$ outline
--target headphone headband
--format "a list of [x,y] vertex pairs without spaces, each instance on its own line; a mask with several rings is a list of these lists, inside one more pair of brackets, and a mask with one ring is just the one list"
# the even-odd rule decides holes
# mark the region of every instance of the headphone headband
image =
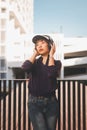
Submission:
[[33,37],[32,42],[36,44],[37,41],[42,39],[43,40],[47,41],[49,45],[50,44],[53,44],[53,40],[50,36],[46,35],[37,35]]

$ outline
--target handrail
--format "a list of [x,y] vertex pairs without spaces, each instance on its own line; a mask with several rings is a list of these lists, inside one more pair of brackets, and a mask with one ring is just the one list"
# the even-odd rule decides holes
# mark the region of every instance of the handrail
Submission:
[[[59,113],[60,117],[58,121],[58,124],[56,130],[65,130],[63,129],[70,130],[87,130],[87,80],[69,80],[65,79],[63,80],[59,79],[58,82],[58,90],[56,93],[58,97],[60,102],[59,105]],[[20,79],[8,80],[2,79],[4,80],[0,80],[0,93],[7,94],[2,98],[0,100],[0,130],[32,130],[32,126],[28,115],[28,111],[27,104],[29,91],[28,88],[28,82],[26,82],[30,79]]]

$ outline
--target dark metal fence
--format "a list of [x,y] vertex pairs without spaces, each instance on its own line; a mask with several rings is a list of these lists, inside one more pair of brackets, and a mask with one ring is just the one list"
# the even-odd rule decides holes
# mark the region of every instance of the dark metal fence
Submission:
[[[0,130],[32,130],[32,126],[29,119],[27,106],[28,96],[28,81],[26,80],[0,80]],[[59,114],[60,112],[60,118],[58,121],[57,130],[87,130],[87,84],[86,86],[87,82],[86,80],[59,80],[58,83],[58,90],[56,93],[60,101],[60,109]]]

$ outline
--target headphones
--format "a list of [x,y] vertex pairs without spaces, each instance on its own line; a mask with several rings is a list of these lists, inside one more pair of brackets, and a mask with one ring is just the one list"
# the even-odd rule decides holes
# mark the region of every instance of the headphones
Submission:
[[35,43],[38,42],[36,41],[42,39],[46,41],[48,44],[49,51],[51,49],[51,45],[53,45],[54,41],[53,40],[50,36],[46,35],[38,35],[34,36],[32,40],[34,44]]
[[42,35],[47,39],[48,43],[48,47],[50,51],[51,47],[52,44],[53,46],[54,41],[53,40],[50,36],[46,35]]

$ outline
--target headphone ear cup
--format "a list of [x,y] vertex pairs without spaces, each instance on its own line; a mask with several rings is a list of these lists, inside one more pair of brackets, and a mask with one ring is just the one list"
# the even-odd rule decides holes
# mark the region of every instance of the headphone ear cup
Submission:
[[50,51],[51,48],[51,45],[49,43],[48,47]]
[[48,43],[49,51],[51,49],[51,45],[53,45],[54,41],[53,40],[50,36],[46,35],[44,35],[47,40],[48,40],[49,44]]
[[50,43],[51,44],[53,45],[53,40],[50,36],[46,35],[44,35]]
[[51,48],[51,44],[52,46],[54,42],[53,39],[49,36],[48,35],[49,39],[49,43],[51,43],[47,46],[49,46],[49,51]]
[[54,45],[53,44],[53,42],[54,42],[52,38],[50,38],[50,44]]

